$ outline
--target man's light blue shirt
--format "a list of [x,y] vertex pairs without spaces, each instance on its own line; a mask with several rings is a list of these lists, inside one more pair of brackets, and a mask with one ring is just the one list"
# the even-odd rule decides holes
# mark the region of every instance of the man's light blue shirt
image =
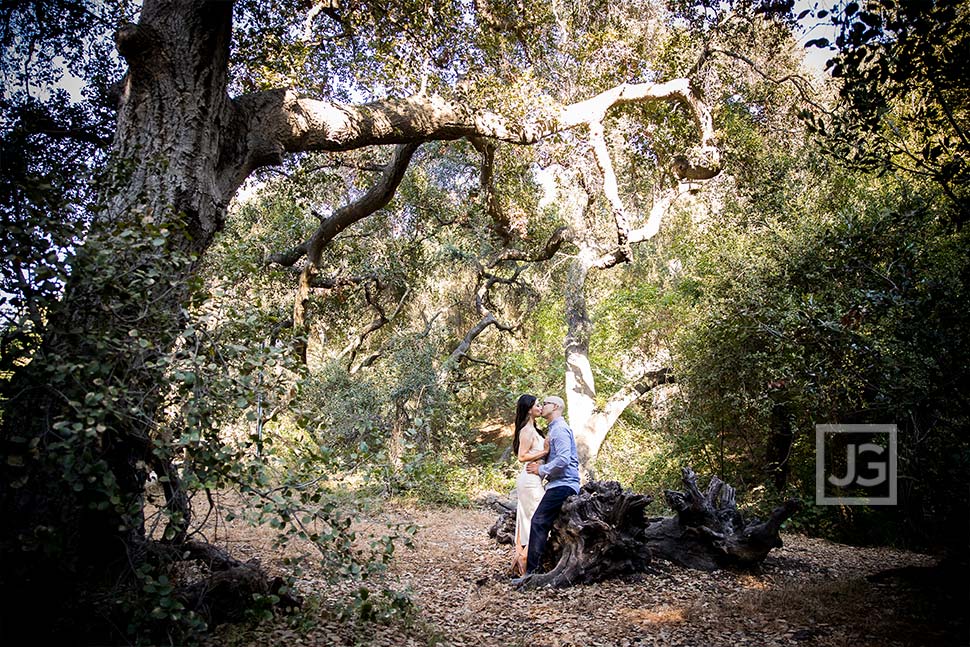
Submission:
[[549,452],[546,463],[538,468],[540,476],[547,478],[546,489],[564,486],[569,487],[579,494],[580,488],[579,465],[577,451],[573,432],[561,416],[550,423],[548,430]]

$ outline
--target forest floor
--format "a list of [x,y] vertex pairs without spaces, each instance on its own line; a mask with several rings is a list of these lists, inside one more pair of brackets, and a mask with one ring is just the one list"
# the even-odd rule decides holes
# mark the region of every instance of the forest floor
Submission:
[[[362,528],[378,532],[389,523],[413,523],[419,527],[412,549],[398,549],[388,575],[391,586],[409,590],[417,609],[408,622],[398,619],[385,623],[339,618],[337,611],[354,585],[329,585],[323,572],[306,571],[298,586],[307,603],[299,614],[258,624],[221,625],[207,638],[207,645],[391,645],[395,647],[443,645],[567,647],[627,646],[865,646],[880,647],[970,645],[967,624],[969,583],[945,587],[931,557],[893,549],[853,547],[792,534],[783,534],[784,547],[775,551],[755,570],[700,572],[657,562],[652,571],[624,581],[611,581],[559,590],[516,591],[509,575],[511,548],[497,545],[486,533],[498,515],[489,509],[436,509],[389,503],[363,521]],[[259,559],[269,571],[281,570],[281,555],[272,547],[273,532],[233,520],[225,536],[236,556]],[[220,503],[231,508],[231,497]]]

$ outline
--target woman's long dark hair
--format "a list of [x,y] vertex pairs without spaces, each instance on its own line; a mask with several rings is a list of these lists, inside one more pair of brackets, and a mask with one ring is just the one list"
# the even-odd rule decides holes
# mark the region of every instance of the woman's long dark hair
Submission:
[[537,400],[536,396],[525,394],[520,396],[517,402],[516,411],[515,429],[512,446],[513,453],[517,455],[519,450],[520,432],[523,427],[529,420],[529,412]]

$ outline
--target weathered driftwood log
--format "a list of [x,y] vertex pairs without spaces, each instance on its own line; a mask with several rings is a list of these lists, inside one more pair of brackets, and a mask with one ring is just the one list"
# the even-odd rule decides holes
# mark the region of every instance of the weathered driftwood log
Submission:
[[[682,470],[685,492],[665,491],[666,502],[678,514],[673,517],[645,518],[643,509],[652,501],[652,497],[625,492],[617,482],[590,482],[583,487],[579,495],[567,499],[560,516],[551,532],[542,572],[517,580],[517,585],[526,588],[545,586],[560,587],[645,571],[653,558],[663,559],[689,568],[711,570],[725,566],[749,566],[761,562],[771,549],[783,545],[778,535],[781,524],[802,506],[797,500],[791,500],[775,509],[767,521],[752,519],[746,522],[736,508],[736,490],[716,477],[712,478],[706,492],[702,493],[697,485],[697,476],[690,467]],[[508,526],[514,531],[515,512],[506,510],[489,532],[500,543],[511,543],[511,539],[505,540]]]
[[706,492],[702,493],[697,484],[697,476],[691,468],[685,466],[682,470],[682,479],[686,492],[665,490],[665,500],[678,516],[652,520],[646,530],[647,542],[655,557],[697,570],[712,570],[725,566],[751,566],[764,560],[770,550],[782,546],[782,541],[778,535],[782,523],[802,507],[798,500],[791,499],[773,510],[769,519],[763,522],[755,518],[745,521],[736,506],[736,490],[716,477],[712,477]]

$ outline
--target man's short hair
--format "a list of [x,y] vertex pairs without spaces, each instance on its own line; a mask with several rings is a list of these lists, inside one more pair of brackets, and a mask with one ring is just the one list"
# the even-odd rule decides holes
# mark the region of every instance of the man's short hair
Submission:
[[543,403],[551,403],[560,409],[564,409],[565,405],[564,401],[560,397],[556,396],[546,396],[543,401]]

